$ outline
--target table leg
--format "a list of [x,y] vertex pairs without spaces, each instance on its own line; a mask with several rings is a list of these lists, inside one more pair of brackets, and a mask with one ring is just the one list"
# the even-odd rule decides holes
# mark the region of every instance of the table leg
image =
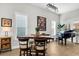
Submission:
[[66,37],[65,39],[65,46],[66,44]]
[[54,41],[54,38],[52,38],[52,41]]
[[50,44],[50,40],[49,38],[49,42]]
[[63,45],[63,37],[61,40],[61,44]]
[[71,37],[71,41],[73,44],[73,37]]

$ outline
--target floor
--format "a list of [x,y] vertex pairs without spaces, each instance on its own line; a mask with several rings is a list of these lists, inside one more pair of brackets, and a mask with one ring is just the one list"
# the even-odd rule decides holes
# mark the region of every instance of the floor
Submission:
[[49,44],[47,52],[49,56],[79,56],[79,44],[75,44],[75,43],[68,42],[66,46],[64,45],[59,44],[55,42],[53,43],[51,43]]
[[[79,56],[79,44],[71,43],[72,42],[67,42],[67,43],[66,47],[65,45],[58,44],[57,42],[52,42],[48,44],[47,47],[48,48],[46,52],[47,52],[47,56]],[[6,52],[0,54],[0,56],[19,56],[19,49],[14,49],[14,50]]]

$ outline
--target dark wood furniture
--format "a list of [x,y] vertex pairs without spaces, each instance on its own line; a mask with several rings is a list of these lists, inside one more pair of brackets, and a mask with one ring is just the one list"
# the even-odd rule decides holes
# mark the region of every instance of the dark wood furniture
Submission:
[[0,51],[3,52],[1,51],[6,51],[10,50],[11,52],[11,37],[0,37]]
[[[27,38],[32,39],[36,38],[36,36],[21,36],[19,37],[19,36],[16,38]],[[52,40],[50,39],[54,40],[54,38],[47,36],[39,36],[37,37],[43,38],[45,38],[45,40],[50,40],[48,39]]]
[[[38,36],[41,37],[47,37],[47,43],[50,43],[50,40],[54,41],[54,38],[50,37],[50,34],[44,33],[42,33]],[[34,34],[30,34],[33,35],[28,37],[33,38],[32,36],[37,36]],[[49,38],[49,39],[48,40],[48,38]]]
[[[46,39],[44,38],[36,37],[35,39],[34,37],[35,44],[35,48],[36,56],[41,55],[45,56],[46,48],[45,44],[46,46]],[[40,54],[41,53],[43,54]]]
[[31,47],[30,54],[32,56],[36,56],[35,45],[31,45],[30,49]]
[[[41,36],[50,36],[50,34],[42,33]],[[47,43],[50,43],[50,39],[49,40],[48,38]],[[52,39],[51,39],[52,41],[54,40]]]
[[[29,38],[25,38],[21,37],[19,39],[18,37],[20,49],[20,56],[24,55],[25,57],[26,53],[28,57],[28,51],[30,51],[30,47],[28,47],[28,42]],[[23,55],[22,53],[23,51]]]
[[[17,39],[24,38],[27,40],[27,38],[30,39],[35,40],[35,38],[38,38],[35,36],[21,36],[16,38],[19,38]],[[46,42],[49,38],[50,39],[54,40],[54,38],[48,37],[43,37],[39,36],[37,37],[42,39],[39,40],[43,40],[43,38]],[[35,51],[32,51],[32,44],[30,50],[31,48],[30,53],[30,55],[33,55],[31,53],[34,52],[35,54]],[[33,49],[35,49],[34,47]],[[46,44],[45,43],[45,45],[46,45]],[[34,45],[33,44],[33,46],[34,46]]]

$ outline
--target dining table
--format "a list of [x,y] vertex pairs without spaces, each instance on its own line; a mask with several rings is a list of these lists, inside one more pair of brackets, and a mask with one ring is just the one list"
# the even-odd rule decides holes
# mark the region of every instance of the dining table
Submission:
[[[34,40],[35,38],[41,38],[47,40],[51,41],[50,40],[54,41],[54,37],[48,36],[37,36],[32,35],[28,36],[17,36],[18,40],[20,38],[26,38]],[[42,39],[40,39],[40,40],[41,40]]]

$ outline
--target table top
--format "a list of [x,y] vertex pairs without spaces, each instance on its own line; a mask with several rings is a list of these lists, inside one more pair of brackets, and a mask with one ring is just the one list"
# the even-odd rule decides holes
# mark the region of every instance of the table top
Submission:
[[38,38],[50,39],[55,39],[53,37],[47,36],[19,36],[16,38],[27,38],[31,39]]

